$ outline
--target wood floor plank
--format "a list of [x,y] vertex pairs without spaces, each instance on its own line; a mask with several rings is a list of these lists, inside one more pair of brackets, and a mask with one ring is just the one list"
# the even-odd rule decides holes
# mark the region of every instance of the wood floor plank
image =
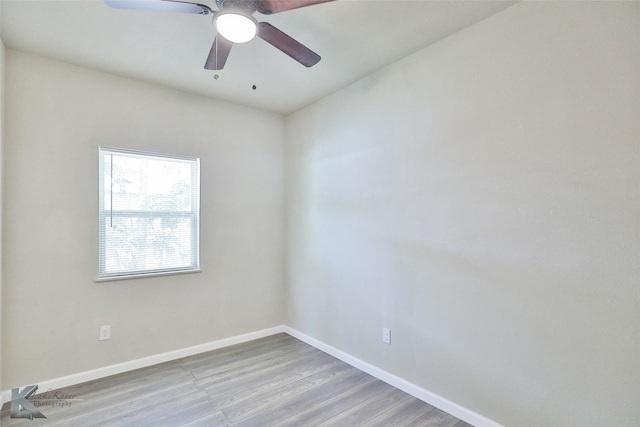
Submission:
[[277,400],[268,406],[262,407],[260,411],[249,417],[236,422],[225,412],[232,422],[232,426],[243,427],[248,427],[257,425],[272,426],[278,426],[282,419],[286,419],[310,406],[314,405],[330,396],[335,387],[339,391],[345,387],[352,387],[347,383],[353,379],[357,380],[361,378],[360,373],[347,370],[343,372],[345,376],[340,377],[316,386],[312,389],[307,389],[300,393],[296,393],[298,390],[293,389],[294,394],[282,396],[286,398]]
[[406,427],[472,427],[472,426],[456,418],[437,408],[433,408],[433,410],[426,413],[422,416],[412,422],[408,423]]
[[252,380],[244,382],[239,382],[232,386],[225,384],[218,388],[207,388],[206,390],[210,395],[212,400],[217,408],[226,408],[235,405],[246,405],[252,401],[254,402],[263,398],[269,398],[278,393],[281,389],[311,376],[333,369],[343,363],[327,355],[323,356],[327,356],[312,360],[313,364],[305,364],[289,365],[287,369],[277,373],[273,372],[266,377],[262,377],[257,380]]
[[228,420],[221,411],[218,411],[192,421],[185,424],[175,424],[182,427],[228,427],[230,424]]
[[290,416],[294,407],[304,407],[310,404],[310,400],[316,400],[324,399],[329,392],[341,390],[345,382],[354,379],[363,379],[363,373],[341,364],[330,369],[311,376],[288,386],[260,399],[253,400],[245,404],[226,407],[222,409],[225,414],[232,422],[241,425],[254,425],[257,420],[267,423]]
[[[466,423],[286,334],[276,335],[80,384],[39,395],[49,397],[48,401],[40,400],[41,410],[49,419],[41,421],[52,427],[136,427],[145,425],[175,427],[262,427],[267,426],[290,427],[323,426],[354,427],[405,426],[428,427],[471,427]],[[25,426],[25,419],[10,419],[9,402],[0,409],[0,425],[7,427]],[[65,396],[69,401],[62,405]]]
[[192,387],[189,374],[181,371],[169,371],[166,378],[158,377],[144,383],[138,381],[124,382],[119,385],[113,384],[108,387],[102,387],[103,380],[95,380],[95,390],[88,392],[86,384],[60,389],[60,396],[75,396],[81,399],[80,401],[72,401],[68,407],[43,407],[42,412],[48,419],[48,425],[54,426],[83,425],[96,425],[98,421],[93,420],[109,417],[122,407],[131,407],[132,402],[140,401],[142,406],[147,401],[157,398],[158,393],[166,392],[173,389],[178,385]]
[[329,355],[320,355],[313,351],[309,351],[304,354],[297,354],[291,358],[286,352],[276,357],[272,355],[267,359],[258,363],[234,365],[234,369],[225,369],[217,374],[201,378],[195,378],[199,387],[209,390],[213,393],[215,388],[228,387],[235,383],[246,383],[246,381],[259,381],[262,377],[275,375],[279,372],[286,371],[289,367],[307,363],[309,358],[318,359]]
[[[155,416],[146,418],[143,423],[139,423],[130,427],[137,427],[143,424],[154,426],[172,426],[189,423],[202,418],[214,412],[213,407],[206,397],[206,393],[202,393],[204,398],[192,401],[186,401],[179,405],[175,405],[169,410],[164,410],[161,416]],[[121,426],[125,427],[129,426]]]
[[238,372],[222,374],[213,378],[207,378],[200,380],[196,380],[198,386],[209,391],[212,395],[218,390],[226,392],[231,389],[236,385],[253,386],[262,382],[263,380],[281,376],[300,369],[305,370],[320,368],[327,364],[331,364],[336,361],[331,356],[314,352],[310,352],[306,357],[300,357],[290,358],[285,355],[278,359],[271,359],[269,363],[265,365],[260,365],[259,369],[255,369],[251,368],[238,370]]
[[362,427],[386,427],[405,426],[430,413],[437,410],[436,409],[427,405],[415,397],[401,401],[397,404],[387,408],[377,416],[362,424]]
[[370,399],[387,388],[389,386],[383,382],[370,376],[353,387],[342,392],[337,392],[331,397],[315,405],[309,407],[283,420],[279,424],[280,427],[297,427],[303,425],[308,425],[315,426],[332,418],[343,412],[347,411],[352,407]]
[[[73,405],[66,410],[65,414],[72,414],[86,410],[95,410],[91,403],[100,402],[101,406],[107,407],[122,401],[130,400],[136,396],[154,392],[160,387],[168,386],[174,381],[189,381],[189,374],[178,368],[165,367],[164,371],[152,371],[146,376],[144,370],[133,371],[127,375],[119,374],[116,379],[110,377],[61,389],[61,395],[70,395],[83,399],[78,403]],[[91,402],[87,407],[86,402]]]
[[338,415],[322,423],[317,426],[356,425],[361,425],[373,418],[390,406],[395,404],[403,399],[409,399],[409,395],[395,388],[389,386],[371,398],[365,401],[353,406],[342,412]]
[[300,353],[294,350],[298,349],[303,351],[303,356],[311,351],[305,346],[294,342],[262,352],[248,356],[246,352],[244,357],[234,357],[221,360],[217,357],[212,360],[210,364],[191,369],[191,371],[196,379],[201,379],[228,374],[236,374],[248,369],[259,370],[261,366],[267,366],[274,359],[284,355],[294,356]]
[[80,425],[90,425],[93,427],[111,426],[125,424],[139,412],[153,410],[159,407],[165,408],[169,404],[178,396],[188,393],[193,392],[193,384],[185,378],[180,381],[174,381],[159,383],[155,388],[146,390],[144,393],[127,394],[116,400],[109,400],[107,405],[104,400],[92,401],[89,409],[70,417],[65,415],[64,420]]

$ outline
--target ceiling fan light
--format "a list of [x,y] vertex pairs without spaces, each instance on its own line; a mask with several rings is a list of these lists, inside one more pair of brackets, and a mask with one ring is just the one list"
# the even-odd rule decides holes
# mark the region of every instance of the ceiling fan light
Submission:
[[236,12],[230,12],[217,15],[216,22],[217,31],[226,39],[234,43],[244,43],[250,41],[255,37],[257,30],[257,26],[256,22],[252,17]]

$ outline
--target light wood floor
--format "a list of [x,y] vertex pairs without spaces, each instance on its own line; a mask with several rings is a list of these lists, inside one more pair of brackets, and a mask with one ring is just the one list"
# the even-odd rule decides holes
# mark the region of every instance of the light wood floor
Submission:
[[464,427],[468,424],[286,334],[279,334],[246,343],[77,385],[45,394],[50,400],[39,400],[34,396],[29,399],[37,404],[47,420],[10,419],[9,404],[5,404],[0,415],[0,426],[118,426],[235,426],[411,426]]

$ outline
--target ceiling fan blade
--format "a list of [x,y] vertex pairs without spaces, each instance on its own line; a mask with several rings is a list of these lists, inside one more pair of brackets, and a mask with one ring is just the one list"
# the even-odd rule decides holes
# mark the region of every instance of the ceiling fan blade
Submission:
[[263,14],[272,14],[290,10],[322,3],[329,2],[335,0],[258,0],[256,3],[257,11]]
[[163,11],[207,15],[213,12],[207,5],[170,0],[104,0],[107,5],[113,8],[143,10]]
[[218,34],[214,41],[208,57],[205,64],[204,68],[208,70],[221,70],[223,69],[232,47],[233,43],[225,38]]
[[311,67],[320,61],[321,57],[317,54],[302,44],[265,21],[258,24],[258,36],[297,61],[307,67]]

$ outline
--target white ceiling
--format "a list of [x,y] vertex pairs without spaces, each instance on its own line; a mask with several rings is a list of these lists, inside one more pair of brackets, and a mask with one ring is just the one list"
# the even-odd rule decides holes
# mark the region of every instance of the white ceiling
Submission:
[[[267,21],[304,44],[322,56],[322,60],[313,68],[306,68],[262,40],[234,46],[223,71],[205,71],[203,67],[214,37],[211,15],[205,16],[163,12],[114,9],[99,0],[0,0],[1,14],[1,36],[6,47],[34,53],[219,99],[284,114],[290,113],[388,64],[509,7],[514,1],[341,0],[266,16],[255,13],[257,21]],[[216,10],[215,0],[200,0],[205,4]],[[257,90],[251,88],[255,82]]]

